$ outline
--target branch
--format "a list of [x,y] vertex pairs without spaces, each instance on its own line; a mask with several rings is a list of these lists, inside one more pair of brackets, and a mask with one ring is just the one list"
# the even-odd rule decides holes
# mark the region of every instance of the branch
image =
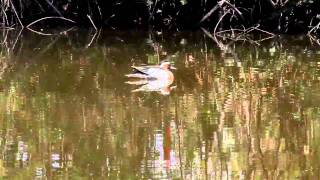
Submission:
[[15,7],[11,0],[10,1],[10,2],[12,6],[13,12],[14,10],[15,16],[16,16],[18,20],[20,25],[23,27],[24,27],[24,26],[21,21],[19,17]]
[[92,19],[90,15],[87,14],[87,16],[93,26],[96,31],[97,31],[97,28]]
[[48,16],[50,17],[44,17],[39,19],[35,21],[34,21],[26,26],[28,28],[34,24],[40,21],[47,19],[61,19],[69,22],[76,23],[76,22],[70,19],[62,17],[52,16]]

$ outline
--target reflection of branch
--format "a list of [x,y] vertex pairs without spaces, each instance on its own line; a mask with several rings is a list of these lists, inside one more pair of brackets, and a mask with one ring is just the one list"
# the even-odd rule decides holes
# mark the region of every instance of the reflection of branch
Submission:
[[274,38],[272,37],[265,37],[267,38],[263,38],[261,39],[256,41],[256,42],[260,42],[270,39]]
[[49,36],[58,35],[65,34],[70,31],[74,29],[74,27],[72,27],[66,30],[59,32],[55,34],[51,33],[45,33],[38,31],[35,30],[31,28],[27,27],[27,29],[37,34],[45,36]]
[[[58,41],[59,37],[59,36],[52,41],[50,42],[52,43],[48,44],[44,49],[43,47],[43,50],[36,54],[38,55],[35,57],[38,57],[45,53],[46,52]],[[36,59],[38,58],[33,58]]]
[[[314,26],[308,31],[307,35],[309,38],[311,42],[316,42],[316,44],[320,45],[320,39],[319,39],[315,36],[313,34],[320,29],[320,22]],[[312,20],[310,24],[310,25],[312,24]]]
[[255,27],[254,28],[254,29],[262,32],[270,35],[271,36],[275,36],[275,34],[268,31],[263,30],[259,28],[257,27],[259,26]]
[[45,36],[51,36],[55,34],[47,33],[43,33],[39,31],[37,31],[27,27],[27,29],[37,34]]
[[320,39],[318,39],[312,35],[310,34],[308,34],[309,40],[310,38],[311,43],[314,42],[319,45],[320,45]]
[[0,44],[5,44],[7,41],[8,36],[9,32],[9,30],[5,30],[3,31],[4,35],[3,34],[4,38],[2,42],[0,42]]
[[97,34],[100,34],[100,28],[99,31],[95,31],[95,32],[89,43],[87,44],[86,48],[90,47],[95,38],[96,38]]
[[12,52],[14,50],[15,46],[18,41],[23,30],[23,28],[21,28],[17,37],[12,47]]
[[263,103],[261,95],[258,100],[257,98],[256,106],[257,110],[255,116],[256,114],[256,129],[255,133],[256,145],[258,158],[260,161],[264,175],[265,173],[267,177],[266,179],[268,179],[268,173],[265,166],[264,155],[261,149],[261,139],[262,139],[260,135],[259,131],[261,128],[261,122],[262,116],[261,107],[263,107],[262,103],[262,101]]
[[[178,112],[178,104],[176,100],[175,103],[175,122],[177,130],[178,140],[178,146],[179,160],[180,166],[179,170],[180,168],[180,173],[181,179],[184,179],[183,169],[182,165],[183,163],[182,159],[181,144],[180,128],[178,120],[179,119]],[[176,97],[175,99],[177,99]]]
[[4,78],[3,77],[3,75],[6,71],[6,70],[8,67],[9,66],[7,61],[4,60],[6,59],[1,59],[0,66],[0,79]]

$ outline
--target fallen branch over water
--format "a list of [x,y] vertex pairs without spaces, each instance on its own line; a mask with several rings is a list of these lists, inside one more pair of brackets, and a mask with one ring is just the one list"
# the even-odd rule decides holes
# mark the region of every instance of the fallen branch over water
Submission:
[[74,23],[76,23],[76,22],[70,19],[64,17],[54,16],[50,16],[48,17],[44,17],[39,19],[32,22],[26,26],[28,28],[34,24],[41,21],[48,19],[59,19]]
[[[270,39],[274,38],[276,36],[275,34],[265,30],[259,28],[260,24],[246,29],[230,29],[219,31],[217,33],[217,29],[219,25],[219,24],[228,12],[225,13],[225,14],[220,17],[220,19],[216,25],[212,34],[210,32],[203,28],[201,28],[205,34],[215,42],[222,51],[227,51],[229,48],[230,44],[231,44],[238,41],[246,41],[253,44],[258,45],[260,45],[260,42]],[[259,32],[267,35],[266,37],[256,40],[252,39],[250,35],[254,32],[252,31],[259,31]],[[223,41],[227,41],[225,40],[230,41],[225,44]]]
[[[51,33],[46,33],[35,30],[29,27],[37,23],[38,22],[48,19],[59,19],[74,23],[76,23],[76,22],[70,19],[64,17],[50,16],[48,17],[41,18],[35,21],[34,21],[26,26],[27,29],[37,34],[47,36],[56,35]],[[71,28],[66,31],[62,31],[61,33],[58,34],[65,33],[70,30],[73,28]]]

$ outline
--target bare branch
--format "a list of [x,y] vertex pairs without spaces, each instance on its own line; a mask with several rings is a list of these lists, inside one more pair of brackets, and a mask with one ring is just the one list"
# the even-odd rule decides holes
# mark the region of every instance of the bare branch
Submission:
[[53,5],[52,3],[47,0],[45,0],[57,13],[59,16],[63,17],[63,16],[59,10],[54,6]]
[[34,21],[26,26],[28,28],[34,24],[40,21],[47,19],[61,19],[69,22],[76,23],[76,22],[70,19],[64,17],[54,16],[50,16],[48,17],[44,17],[39,19],[35,21]]
[[210,15],[211,16],[212,13],[218,9],[219,5],[218,4],[212,8],[200,21],[200,23],[207,19]]
[[92,19],[90,15],[87,15],[88,18],[96,31],[97,31],[97,28]]
[[14,12],[14,13],[18,20],[19,23],[23,28],[24,26],[21,21],[19,17],[15,7],[13,3],[12,4],[12,0],[10,0],[10,3]]

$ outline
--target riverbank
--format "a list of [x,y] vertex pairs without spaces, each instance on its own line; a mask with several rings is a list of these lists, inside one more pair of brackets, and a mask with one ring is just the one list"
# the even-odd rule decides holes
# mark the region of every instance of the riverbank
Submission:
[[43,1],[13,0],[1,0],[0,22],[2,28],[6,28],[27,27],[32,28],[39,27],[43,29],[55,27],[69,27],[73,26],[100,29],[100,28],[123,29],[130,29],[134,28],[145,29],[161,29],[177,31],[182,30],[193,30],[202,27],[215,32],[223,30],[247,30],[250,28],[258,26],[262,29],[271,33],[282,34],[293,34],[306,33],[313,34],[318,37],[319,33],[320,19],[320,1],[275,1],[271,0],[267,1],[258,0],[242,1],[223,0],[217,1],[193,0],[174,0],[170,1],[160,0],[111,0],[107,1],[99,0],[61,0],[51,1],[47,0]]

